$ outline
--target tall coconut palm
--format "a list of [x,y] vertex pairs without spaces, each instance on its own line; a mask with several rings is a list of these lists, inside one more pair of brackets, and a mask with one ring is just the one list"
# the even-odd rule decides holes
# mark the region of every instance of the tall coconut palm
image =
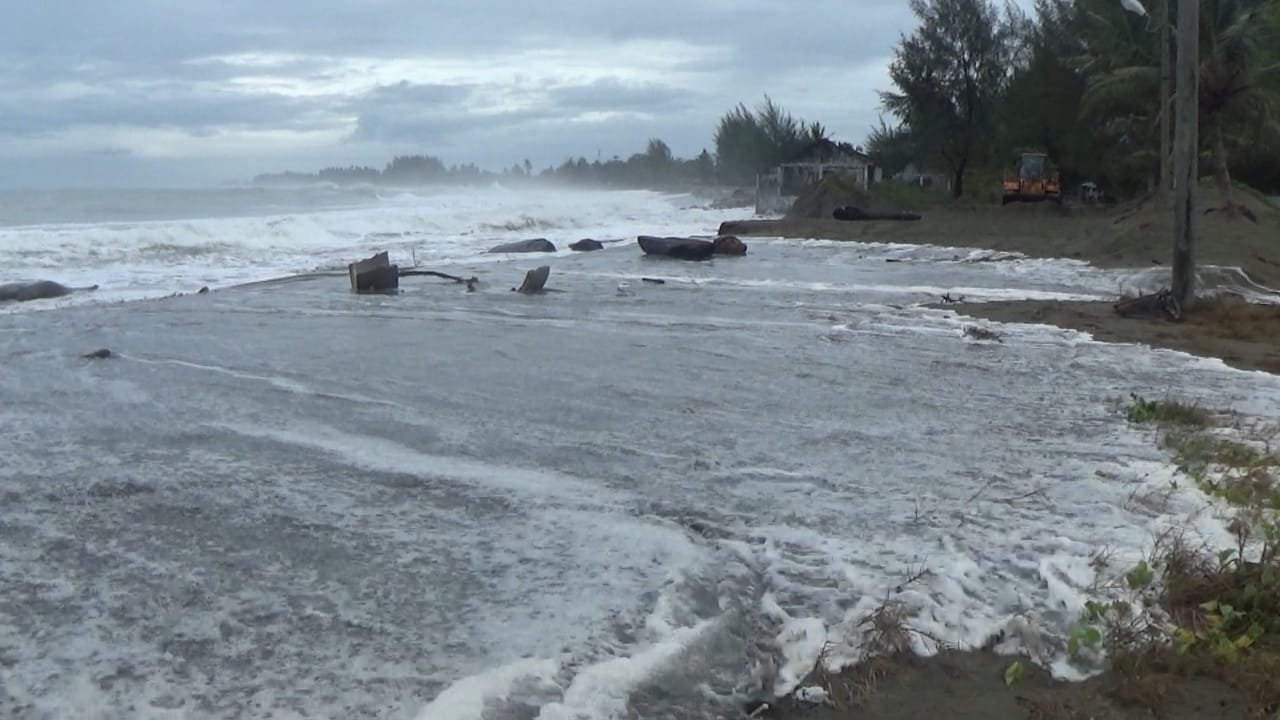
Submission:
[[1211,143],[1216,182],[1227,210],[1234,212],[1225,133],[1232,127],[1275,124],[1276,98],[1268,85],[1273,76],[1280,75],[1280,62],[1268,62],[1262,48],[1271,48],[1280,38],[1266,38],[1268,14],[1274,10],[1274,0],[1201,0],[1201,47],[1199,109],[1202,124]]
[[[1274,124],[1278,99],[1270,84],[1280,72],[1280,62],[1269,61],[1266,54],[1278,39],[1268,37],[1275,0],[1200,0],[1201,41],[1199,103],[1201,139],[1209,144],[1216,180],[1225,208],[1233,212],[1226,136],[1234,129]],[[1160,112],[1168,112],[1169,104],[1159,101],[1158,47],[1133,35],[1133,28],[1141,24],[1116,15],[1117,3],[1112,12],[1087,8],[1082,29],[1086,36],[1086,52],[1077,59],[1077,65],[1091,77],[1081,106],[1085,114],[1114,117],[1125,112],[1157,120]],[[1099,0],[1080,0],[1081,5],[1096,5]]]

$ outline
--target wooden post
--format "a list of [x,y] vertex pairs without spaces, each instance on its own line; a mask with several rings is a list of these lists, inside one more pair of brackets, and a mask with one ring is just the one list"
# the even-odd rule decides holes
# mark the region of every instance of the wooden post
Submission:
[[1160,139],[1159,150],[1160,154],[1158,190],[1161,204],[1167,207],[1170,199],[1172,174],[1170,148],[1171,53],[1170,0],[1159,0],[1159,31],[1158,35],[1160,68]]
[[1195,200],[1198,178],[1199,0],[1178,0],[1175,133],[1174,144],[1174,214],[1174,239],[1171,292],[1175,301],[1183,307],[1194,297],[1195,289]]

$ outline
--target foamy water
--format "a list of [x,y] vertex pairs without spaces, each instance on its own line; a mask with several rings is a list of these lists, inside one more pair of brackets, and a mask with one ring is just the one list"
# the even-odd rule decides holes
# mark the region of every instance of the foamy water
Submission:
[[[564,254],[568,244],[581,238],[620,239],[660,230],[688,234],[714,233],[723,213],[696,209],[700,201],[688,196],[670,197],[648,192],[577,193],[549,190],[512,190],[493,187],[463,190],[351,192],[350,196],[318,192],[309,210],[294,190],[289,194],[292,212],[262,212],[273,206],[260,197],[245,203],[240,216],[223,200],[220,217],[205,217],[201,198],[185,196],[176,201],[179,207],[152,207],[149,214],[165,218],[126,221],[48,222],[0,225],[0,282],[52,279],[69,286],[100,286],[95,295],[64,299],[59,304],[153,297],[322,270],[344,269],[347,263],[385,249],[402,265],[485,258],[483,253],[499,243],[537,237],[551,239]],[[88,215],[87,209],[50,206],[44,217]],[[15,205],[23,202],[22,195],[11,195],[1,199]],[[83,203],[93,198],[73,197],[69,201]],[[233,191],[209,190],[211,195]],[[110,216],[110,208],[96,212]]]
[[[833,669],[859,656],[861,619],[888,596],[905,603],[913,626],[944,641],[973,645],[1003,633],[1002,651],[1027,653],[1069,678],[1088,670],[1065,663],[1062,640],[1098,581],[1138,558],[1162,530],[1177,523],[1225,539],[1208,499],[1179,479],[1145,430],[1127,425],[1115,404],[1130,393],[1177,394],[1267,417],[1280,409],[1280,381],[1174,352],[1095,343],[1085,334],[1037,326],[984,324],[1005,333],[1003,344],[965,338],[970,319],[920,307],[945,292],[974,299],[1111,297],[1122,286],[1158,281],[1151,273],[1103,272],[1079,263],[930,247],[750,239],[750,255],[691,264],[644,258],[631,242],[584,254],[490,256],[482,250],[508,239],[710,233],[733,212],[703,210],[693,198],[642,193],[506,193],[491,190],[361,200],[280,214],[31,224],[0,229],[8,277],[102,282],[102,296],[30,303],[0,318],[0,584],[16,602],[0,603],[0,714],[16,717],[380,717],[433,719],[719,717],[736,703],[793,690],[824,651]],[[415,277],[398,297],[354,297],[341,276],[122,306],[110,300],[224,285],[339,264],[380,248],[483,278],[478,293]],[[529,266],[548,262],[555,294],[532,298],[507,291]],[[97,364],[78,355],[104,345],[120,356]],[[1090,562],[1105,547],[1116,559],[1109,569]],[[159,254],[157,243],[203,250]]]

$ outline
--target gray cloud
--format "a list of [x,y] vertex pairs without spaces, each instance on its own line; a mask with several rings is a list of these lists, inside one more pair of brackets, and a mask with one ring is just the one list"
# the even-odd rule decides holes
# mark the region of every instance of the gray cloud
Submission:
[[[641,149],[648,137],[663,137],[682,156],[709,146],[717,117],[740,101],[754,106],[767,92],[791,111],[860,143],[878,113],[875,90],[884,88],[884,67],[900,33],[909,31],[913,22],[902,0],[700,0],[655,0],[641,4],[600,3],[595,0],[552,0],[514,5],[496,0],[372,0],[359,4],[336,0],[190,0],[183,2],[57,0],[13,5],[0,29],[0,158],[11,168],[46,168],[81,176],[169,178],[182,183],[203,172],[212,181],[288,167],[305,170],[328,162],[381,164],[395,152],[432,152],[451,162],[473,161],[496,169],[528,157],[541,167],[574,155],[626,155]],[[0,171],[0,184],[20,184],[35,175]]]

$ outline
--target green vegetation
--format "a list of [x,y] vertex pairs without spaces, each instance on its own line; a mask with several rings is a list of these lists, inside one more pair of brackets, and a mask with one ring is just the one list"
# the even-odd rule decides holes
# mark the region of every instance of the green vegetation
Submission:
[[903,39],[888,72],[896,90],[881,93],[882,104],[908,127],[912,142],[945,166],[952,176],[952,193],[956,198],[962,195],[965,175],[971,164],[988,151],[995,132],[997,101],[1007,86],[1019,42],[1018,18],[1008,7],[1004,16],[990,3],[979,0],[910,0],[909,6],[921,23],[914,35]]
[[1160,705],[1161,686],[1157,678],[1213,677],[1240,691],[1251,703],[1251,717],[1274,718],[1280,711],[1280,486],[1277,482],[1280,459],[1269,450],[1280,431],[1226,424],[1227,414],[1211,414],[1196,406],[1176,401],[1150,401],[1133,394],[1123,413],[1132,423],[1157,426],[1164,446],[1172,451],[1185,473],[1207,491],[1226,500],[1235,512],[1229,528],[1235,537],[1235,546],[1210,551],[1191,546],[1175,528],[1160,538],[1148,559],[1139,562],[1123,575],[1123,599],[1091,600],[1068,640],[1068,655],[1079,660],[1086,652],[1105,651],[1111,669],[1122,679],[1117,692],[1154,709]]
[[1130,422],[1139,423],[1154,423],[1164,425],[1168,424],[1195,427],[1205,427],[1211,422],[1211,415],[1200,406],[1170,400],[1164,401],[1153,401],[1145,399],[1135,394],[1131,394],[1132,404],[1126,407],[1126,415]]
[[[1160,116],[1169,106],[1160,99],[1160,50],[1156,22],[1127,12],[1114,0],[1037,0],[1033,17],[1026,16],[1012,2],[999,9],[991,0],[911,0],[920,27],[899,42],[890,73],[893,89],[882,94],[884,106],[898,123],[874,128],[867,143],[872,155],[889,170],[909,163],[951,170],[957,191],[967,170],[977,167],[1004,168],[1019,149],[1034,148],[1047,153],[1057,163],[1068,186],[1090,178],[1117,195],[1132,195],[1155,182],[1159,166]],[[1202,0],[1201,11],[1200,133],[1206,168],[1214,173],[1225,207],[1230,208],[1231,179],[1239,179],[1268,193],[1280,192],[1280,5],[1270,0]],[[1145,2],[1150,14],[1160,12],[1160,1]]]
[[818,122],[806,125],[804,121],[794,117],[767,96],[754,114],[741,104],[721,118],[714,134],[719,173],[722,180],[735,183],[753,184],[757,174],[796,157],[810,144],[827,139],[826,129]]

